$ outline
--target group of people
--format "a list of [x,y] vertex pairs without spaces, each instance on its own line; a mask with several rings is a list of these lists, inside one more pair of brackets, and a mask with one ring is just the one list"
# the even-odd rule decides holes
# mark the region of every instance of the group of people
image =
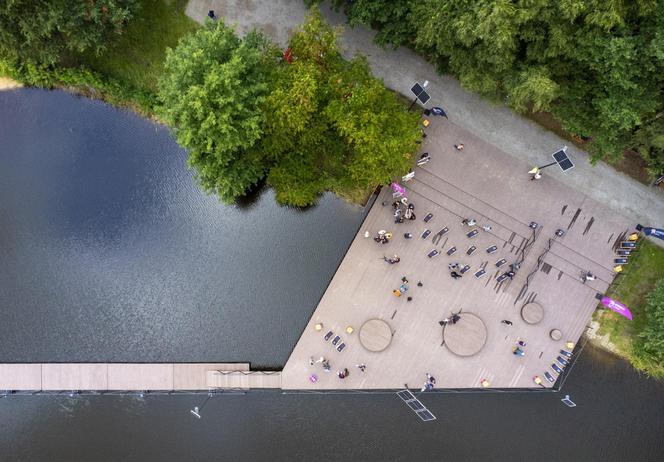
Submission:
[[450,271],[450,276],[454,279],[458,279],[462,277],[462,274],[461,274],[455,270],[461,269],[460,268],[460,264],[458,263],[450,263],[449,265],[448,263],[448,268]]
[[408,291],[409,287],[408,282],[409,282],[405,275],[401,279],[402,284],[400,285],[398,289],[393,290],[393,296],[394,294],[397,298],[399,297],[407,291]]
[[377,234],[374,238],[375,242],[383,244],[387,244],[392,237],[392,233],[388,232],[385,230],[379,230]]
[[439,325],[444,326],[445,326],[450,323],[455,324],[459,321],[461,317],[459,313],[453,313],[451,317],[450,318],[446,318],[440,321],[439,320]]
[[395,200],[393,204],[394,211],[394,215],[395,223],[403,223],[405,219],[411,220],[415,220],[416,216],[414,212],[414,205],[408,202],[408,198],[404,197],[399,200]]
[[[316,360],[312,357],[310,357],[309,362],[311,366],[312,366],[320,362],[325,372],[331,372],[331,366],[330,362],[326,358],[322,357]],[[347,368],[343,368],[337,372],[337,375],[341,380],[346,378],[351,374]],[[363,363],[359,364],[356,364],[356,366],[361,372],[365,372],[367,366]],[[318,376],[312,374],[309,379],[314,383],[318,381]]]
[[525,356],[525,350],[522,348],[526,346],[526,343],[522,340],[518,340],[516,345],[513,349],[513,354],[519,356]]
[[433,376],[428,373],[426,373],[426,377],[427,379],[421,389],[421,392],[433,390],[434,386],[435,386],[436,380]]
[[389,264],[392,265],[400,262],[400,258],[399,256],[395,254],[393,257],[389,257],[383,256],[383,260]]
[[325,372],[330,372],[331,370],[331,365],[329,361],[325,358],[321,356],[320,358],[316,360],[315,361],[313,357],[310,357],[310,365],[315,365],[313,364],[321,363],[322,366]]

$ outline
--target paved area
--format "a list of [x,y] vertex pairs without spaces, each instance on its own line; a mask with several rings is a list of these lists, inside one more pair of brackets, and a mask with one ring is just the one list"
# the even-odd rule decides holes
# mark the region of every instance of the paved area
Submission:
[[[417,220],[394,224],[391,191],[385,188],[366,219],[282,372],[283,389],[321,389],[325,388],[380,389],[423,386],[427,372],[437,378],[436,387],[457,388],[480,387],[485,380],[491,388],[534,387],[533,376],[544,377],[545,372],[558,376],[551,367],[568,342],[577,343],[596,305],[595,295],[605,291],[612,279],[613,245],[633,227],[633,221],[548,176],[534,183],[524,171],[526,165],[447,120],[433,119],[423,148],[433,159],[422,168],[415,168],[415,178],[407,183],[409,201],[415,205]],[[444,343],[444,332],[438,322],[460,312],[460,325],[446,324],[445,331],[463,327],[464,312],[476,316],[486,328],[486,338],[479,351],[469,357],[453,353]],[[361,346],[356,329],[372,318],[384,319],[392,328],[392,343],[382,352],[372,352]],[[543,308],[544,316],[537,324],[527,324],[521,317],[522,306],[534,301]],[[496,281],[508,266],[496,268],[497,261],[515,262],[525,252],[525,259],[513,280]],[[473,217],[479,224],[492,226],[489,232],[477,226],[479,233],[472,238],[466,237],[470,229],[461,220]],[[372,236],[382,229],[394,234],[385,246],[363,236],[367,230]],[[466,352],[481,337],[470,331],[468,336],[454,335],[454,342],[469,342],[460,346]],[[459,280],[450,278],[449,263],[471,266]],[[341,353],[323,337],[330,330],[346,345]],[[320,364],[310,365],[310,359],[323,356],[331,362],[331,372],[325,372]],[[525,342],[525,357],[512,354],[519,340]],[[406,277],[409,287],[399,298],[393,294]],[[390,266],[382,257],[397,254],[402,261]],[[598,276],[595,281],[582,282],[582,274],[588,270]],[[351,375],[340,380],[335,372],[348,367]],[[452,146],[462,139],[466,148],[458,153]],[[549,334],[555,329],[561,330],[560,340],[553,340]],[[430,259],[426,255],[435,248],[440,254]],[[422,217],[431,212],[434,217],[426,224]],[[314,384],[307,378],[314,373],[320,378]],[[562,238],[555,237],[556,229],[566,230]],[[477,248],[471,256],[466,254],[470,245]],[[451,257],[446,254],[453,246],[458,249]],[[539,223],[535,232],[529,225],[531,221]],[[432,232],[425,239],[421,237],[426,228]],[[321,332],[314,329],[316,323],[324,324]],[[404,239],[403,233],[413,233],[413,239]],[[355,327],[354,333],[346,334],[347,326]],[[485,251],[495,245],[495,253]],[[357,365],[366,364],[364,373]],[[473,274],[483,269],[478,279]]]
[[[374,74],[383,79],[388,87],[407,95],[414,81],[430,80],[428,90],[432,97],[431,104],[443,106],[453,122],[506,153],[526,163],[518,167],[527,169],[550,162],[551,153],[567,142],[536,124],[514,113],[504,105],[494,105],[463,89],[455,79],[437,74],[433,66],[406,48],[382,49],[373,43],[374,32],[362,27],[345,28],[342,41],[347,57],[359,52],[367,56]],[[644,186],[605,164],[589,165],[587,153],[571,145],[568,152],[577,165],[567,176],[551,168],[544,171],[546,175],[587,196],[636,222],[658,226],[664,221],[664,190]],[[243,33],[256,26],[281,44],[286,43],[289,32],[303,20],[306,8],[302,0],[273,0],[266,2],[255,0],[190,0],[186,12],[192,19],[202,22],[211,8],[229,23],[236,24],[239,32]],[[344,16],[331,10],[325,2],[320,10],[332,24],[345,24]]]

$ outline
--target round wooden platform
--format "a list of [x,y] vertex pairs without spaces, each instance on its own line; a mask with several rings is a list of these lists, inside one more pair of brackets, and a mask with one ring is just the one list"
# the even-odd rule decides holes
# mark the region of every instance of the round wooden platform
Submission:
[[487,333],[485,324],[479,317],[471,313],[462,312],[456,324],[448,323],[443,330],[443,339],[447,348],[456,355],[465,357],[477,354],[483,347],[486,341]]
[[379,352],[385,350],[390,345],[392,338],[392,331],[390,325],[381,319],[373,318],[365,322],[361,327],[359,333],[360,342],[365,349],[374,352]]
[[559,341],[562,337],[562,332],[558,329],[552,329],[549,334],[552,340],[557,341]]
[[544,316],[544,309],[539,303],[531,302],[524,305],[521,310],[521,315],[523,320],[527,323],[533,325],[537,324],[543,320]]

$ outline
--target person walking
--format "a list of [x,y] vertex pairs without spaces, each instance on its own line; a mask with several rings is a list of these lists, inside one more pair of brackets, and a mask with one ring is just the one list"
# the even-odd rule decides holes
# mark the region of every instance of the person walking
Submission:
[[458,143],[460,144],[455,144],[454,147],[456,151],[463,151],[464,149],[464,144],[462,143]]
[[362,371],[360,372],[365,372],[366,366],[363,362],[362,364],[356,364],[356,367]]
[[500,322],[507,325],[513,325],[513,322],[508,320],[501,320]]

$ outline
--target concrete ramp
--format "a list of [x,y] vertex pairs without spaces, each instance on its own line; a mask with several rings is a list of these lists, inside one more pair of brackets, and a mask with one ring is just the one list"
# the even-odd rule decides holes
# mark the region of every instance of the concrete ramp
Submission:
[[276,389],[281,388],[281,371],[217,371],[207,371],[207,387],[213,389],[238,389],[242,390],[257,389]]

